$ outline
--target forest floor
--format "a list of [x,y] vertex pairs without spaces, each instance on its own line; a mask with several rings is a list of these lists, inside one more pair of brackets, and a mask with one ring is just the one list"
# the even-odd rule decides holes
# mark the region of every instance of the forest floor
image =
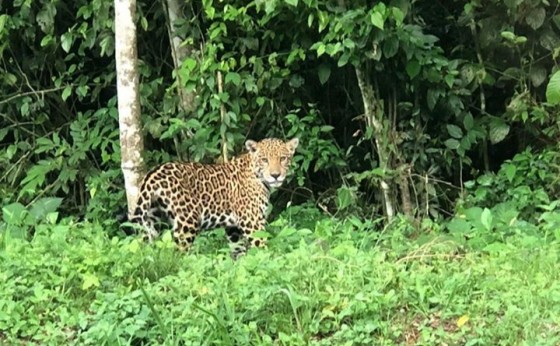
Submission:
[[409,234],[403,222],[383,231],[377,223],[353,217],[340,220],[324,216],[313,210],[292,208],[285,211],[270,227],[269,249],[252,251],[234,263],[230,258],[222,229],[198,237],[192,252],[184,254],[177,251],[168,233],[150,246],[133,237],[108,236],[107,230],[93,223],[62,222],[38,227],[31,242],[4,233],[0,239],[0,345],[362,345],[560,345],[560,241],[517,235],[475,252],[441,231],[424,232],[422,236]]

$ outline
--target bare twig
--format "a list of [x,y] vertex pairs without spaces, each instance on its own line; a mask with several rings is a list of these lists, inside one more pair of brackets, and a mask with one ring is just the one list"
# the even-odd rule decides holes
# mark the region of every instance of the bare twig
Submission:
[[65,86],[60,86],[62,87],[58,87],[36,91],[32,91],[20,93],[11,96],[6,99],[0,101],[0,105],[7,103],[14,100],[15,99],[31,95],[36,95],[34,96],[40,95],[42,96],[48,93],[55,92],[63,89],[67,87]]
[[396,263],[408,262],[409,261],[419,259],[436,258],[451,259],[458,258],[462,258],[465,256],[461,254],[421,254],[415,255],[417,254],[413,255],[412,255],[404,257],[396,261]]

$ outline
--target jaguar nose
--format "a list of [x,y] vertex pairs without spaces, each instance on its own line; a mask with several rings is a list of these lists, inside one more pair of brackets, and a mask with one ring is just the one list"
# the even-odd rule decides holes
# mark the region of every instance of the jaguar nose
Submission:
[[279,178],[280,174],[281,173],[271,173],[271,175],[270,173],[271,177],[277,180]]

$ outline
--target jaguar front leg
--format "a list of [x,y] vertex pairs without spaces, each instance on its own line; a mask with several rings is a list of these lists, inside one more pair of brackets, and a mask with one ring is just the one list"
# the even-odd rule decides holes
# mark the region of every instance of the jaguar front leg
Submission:
[[226,227],[225,229],[227,237],[229,241],[232,259],[235,260],[241,256],[246,253],[247,248],[246,243],[246,239],[243,235],[243,231],[237,227]]
[[247,227],[243,229],[243,233],[250,247],[267,248],[266,238],[260,238],[255,236],[255,232],[264,231],[266,222],[263,217],[256,222],[251,224]]
[[192,245],[197,234],[198,230],[194,225],[190,224],[184,224],[176,222],[173,228],[173,237],[178,247],[181,251],[188,251]]

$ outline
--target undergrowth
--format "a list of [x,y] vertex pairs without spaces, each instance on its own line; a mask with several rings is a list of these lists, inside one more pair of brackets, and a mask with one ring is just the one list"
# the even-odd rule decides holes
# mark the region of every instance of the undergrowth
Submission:
[[8,345],[326,345],[556,345],[560,342],[560,273],[557,269],[559,250],[558,234],[537,238],[515,233],[497,245],[480,249],[472,248],[437,229],[425,230],[422,237],[411,237],[409,224],[399,219],[386,229],[380,229],[376,222],[350,218],[342,220],[323,216],[312,208],[291,207],[269,226],[269,250],[253,250],[236,262],[230,259],[222,230],[207,233],[197,239],[191,252],[184,254],[175,250],[169,232],[153,244],[147,245],[134,238],[108,237],[109,232],[98,225],[65,220],[38,228],[30,241],[3,232],[0,253],[0,343]]

